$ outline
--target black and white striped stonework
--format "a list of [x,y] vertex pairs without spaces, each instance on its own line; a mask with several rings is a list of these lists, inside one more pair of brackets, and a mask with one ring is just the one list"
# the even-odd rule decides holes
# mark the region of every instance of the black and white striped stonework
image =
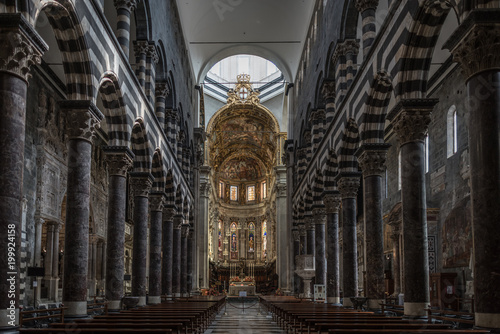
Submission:
[[325,131],[333,120],[335,116],[336,108],[335,103],[336,93],[335,84],[335,80],[326,79],[323,81],[322,92],[323,98],[325,102],[325,108],[326,118]]
[[151,104],[154,104],[155,100],[155,94],[156,66],[158,63],[159,58],[155,47],[154,42],[150,42],[147,49],[146,59],[145,80],[145,92],[147,97]]
[[133,163],[133,167],[134,172],[145,173],[150,173],[152,164],[151,161],[152,155],[152,151],[148,140],[146,134],[143,121],[142,119],[138,119],[135,123],[132,132],[132,138],[131,142],[132,146],[132,150],[135,156]]
[[340,154],[339,173],[354,173],[358,172],[358,164],[357,159],[354,154],[358,148],[359,142],[359,135],[358,128],[356,123],[353,119],[349,119],[346,127],[344,133],[343,140],[342,138],[343,145],[340,150]]
[[324,208],[324,205],[322,197],[324,189],[324,184],[323,175],[319,169],[316,173],[316,174],[312,190],[313,202],[312,207],[313,213],[315,209],[319,209]]
[[178,161],[180,165],[182,165],[183,157],[183,149],[185,137],[185,132],[182,130],[178,132],[177,139],[177,161]]
[[326,163],[325,173],[324,178],[325,181],[324,186],[324,191],[327,193],[332,193],[338,190],[337,189],[335,178],[338,172],[337,156],[336,155],[334,149],[330,149]]
[[144,92],[145,91],[146,81],[147,54],[150,46],[148,41],[144,40],[134,41],[134,51],[136,58],[136,75],[139,81],[140,86]]
[[374,40],[376,36],[376,27],[375,23],[376,17],[375,15],[379,0],[356,0],[355,4],[356,8],[360,13],[362,17],[362,37],[363,53],[364,57],[366,57]]
[[162,161],[161,151],[160,149],[156,149],[153,155],[152,164],[152,168],[151,173],[154,179],[152,187],[152,192],[161,193],[165,191],[165,174]]
[[346,89],[349,89],[352,83],[357,71],[357,58],[359,50],[359,43],[355,40],[346,40],[344,43],[344,47],[343,49],[345,54],[346,60]]
[[346,59],[344,51],[344,45],[342,41],[338,41],[336,45],[335,50],[332,57],[332,62],[335,67],[335,86],[336,84],[335,95],[336,100],[335,104],[337,110],[338,109],[345,96],[347,88],[346,81]]
[[175,195],[175,204],[177,211],[177,215],[182,215],[184,211],[184,207],[183,194],[182,190],[180,186],[178,186]]
[[177,144],[176,146],[177,138],[177,122],[178,120],[177,109],[173,108],[175,109],[166,109],[166,115],[167,119],[166,124],[167,124],[166,133],[167,139],[169,142],[171,147],[174,154],[177,150]]
[[387,72],[382,71],[377,74],[374,83],[374,85],[366,101],[365,109],[366,108],[362,121],[361,138],[362,143],[365,144],[384,143],[385,113],[391,97],[392,87],[391,80]]
[[160,124],[163,125],[165,124],[165,105],[166,99],[169,94],[169,90],[168,86],[166,82],[157,82],[155,86],[155,93],[156,97],[155,108],[156,116]]
[[136,8],[137,2],[136,0],[114,0],[114,4],[116,8],[117,12],[117,29],[116,36],[120,45],[124,52],[127,58],[129,56],[130,36],[130,22],[131,12]]
[[175,188],[173,176],[171,170],[168,170],[166,175],[165,182],[165,192],[166,196],[165,205],[166,208],[171,208],[175,207]]

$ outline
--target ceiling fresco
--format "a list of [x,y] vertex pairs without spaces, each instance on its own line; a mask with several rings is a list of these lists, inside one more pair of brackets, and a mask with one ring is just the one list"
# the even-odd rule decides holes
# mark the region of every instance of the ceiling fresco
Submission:
[[276,165],[277,145],[279,126],[277,120],[268,109],[261,105],[258,97],[259,93],[253,90],[248,75],[239,75],[237,87],[228,93],[227,104],[216,113],[209,122],[207,129],[207,136],[209,143],[209,156],[211,164],[219,176],[227,180],[245,180],[249,181],[261,178],[271,171],[272,167]]

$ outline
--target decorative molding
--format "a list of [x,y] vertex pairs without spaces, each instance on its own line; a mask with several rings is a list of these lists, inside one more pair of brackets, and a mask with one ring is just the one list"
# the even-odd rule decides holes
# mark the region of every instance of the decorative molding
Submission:
[[149,197],[149,194],[151,190],[153,181],[151,175],[142,175],[132,176],[132,174],[131,173],[130,184],[131,190],[133,194],[133,197]]
[[321,92],[322,95],[325,101],[330,100],[335,100],[336,96],[336,88],[335,81],[333,80],[324,80],[322,85]]
[[327,213],[325,208],[316,208],[314,209],[313,210],[313,218],[314,224],[318,225],[318,224],[322,225],[326,224],[326,217],[327,219],[326,213]]
[[151,211],[162,212],[166,201],[164,193],[151,193],[149,197],[149,203],[150,209]]
[[338,215],[340,207],[342,198],[341,198],[340,194],[336,193],[338,194],[327,194],[323,196],[323,203],[325,204],[326,212],[327,213],[337,213]]
[[134,11],[137,6],[137,0],[114,0],[114,5],[116,8],[117,9],[126,9],[129,11]]
[[387,151],[385,150],[363,150],[358,157],[358,161],[359,165],[363,172],[363,177],[374,176],[380,176],[384,175],[386,169]]
[[59,102],[62,111],[66,112],[66,122],[68,137],[70,139],[82,139],[91,142],[99,125],[99,123],[104,117],[102,113],[99,110],[92,102],[84,100],[65,100]]
[[340,177],[338,181],[337,182],[338,189],[342,197],[342,199],[352,198],[356,198],[359,190],[360,184],[360,178],[358,177]]
[[107,164],[108,168],[108,174],[111,176],[117,176],[126,177],[128,172],[132,169],[133,165],[133,159],[128,153],[124,152],[120,153],[116,152],[110,152],[112,151],[106,152],[105,150],[105,160]]
[[155,83],[155,92],[157,97],[161,97],[165,98],[170,95],[170,90],[167,83],[162,81],[160,83],[159,81]]
[[379,2],[379,0],[356,0],[354,4],[359,13],[361,13],[365,11],[366,10],[371,9],[376,10],[378,6]]

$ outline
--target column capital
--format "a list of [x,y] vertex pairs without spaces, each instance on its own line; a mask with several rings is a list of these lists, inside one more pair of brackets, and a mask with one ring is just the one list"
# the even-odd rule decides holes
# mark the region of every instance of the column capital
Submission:
[[207,197],[208,197],[210,193],[211,187],[210,183],[200,183],[199,190],[200,188],[200,196]]
[[163,221],[173,221],[174,217],[177,213],[177,211],[174,205],[164,205],[163,208],[163,213],[162,217]]
[[154,42],[149,42],[147,48],[146,53],[147,57],[150,57],[152,63],[157,64],[159,60],[159,58]]
[[378,8],[379,0],[356,0],[355,2],[355,6],[359,13],[361,13],[365,11],[366,10],[371,9],[376,10],[377,6]]
[[298,224],[299,235],[302,236],[306,236],[306,225],[303,223],[299,223],[301,224]]
[[170,95],[170,90],[168,86],[167,82],[161,81],[156,81],[155,86],[155,92],[157,97],[161,97],[165,98]]
[[136,40],[133,42],[134,52],[136,56],[138,56],[142,54],[147,55],[147,54],[149,50],[149,41],[145,40]]
[[337,185],[340,195],[341,193],[342,199],[351,198],[356,198],[360,185],[360,180],[359,176],[353,174],[349,174],[349,176],[345,176],[339,173],[339,177],[337,181]]
[[322,208],[317,208],[313,209],[313,218],[314,224],[318,224],[322,225],[326,224],[326,214],[327,212],[325,208],[324,207]]
[[150,210],[152,211],[159,212],[163,212],[163,209],[166,201],[165,194],[166,193],[160,192],[151,192],[149,196],[149,202]]
[[361,167],[364,177],[373,176],[382,176],[385,172],[386,167],[387,151],[391,144],[386,144],[368,145],[364,144],[358,149],[355,154],[357,156],[359,165]]
[[438,101],[437,99],[414,99],[412,100],[406,99],[400,101],[390,112],[387,117],[393,125],[393,129],[398,136],[401,145],[409,142],[422,141],[424,140],[428,130],[428,126],[431,120],[430,116],[434,107]]
[[275,184],[276,196],[279,197],[286,197],[287,193],[287,185],[283,183],[277,183]]
[[181,228],[181,237],[186,238],[190,237],[189,236],[190,228],[190,224],[184,223],[183,223],[180,228]]
[[323,201],[325,205],[326,211],[328,213],[339,213],[340,206],[341,204],[341,200],[342,200],[340,195],[338,192],[330,194],[325,194],[323,197]]
[[130,184],[132,192],[134,197],[148,197],[152,187],[153,179],[152,175],[150,173],[132,172],[130,175]]
[[126,9],[130,11],[136,10],[135,9],[137,5],[137,0],[114,0],[114,5],[116,8],[117,9]]
[[292,234],[294,241],[300,241],[300,232],[298,228],[293,228],[292,230]]
[[181,228],[184,223],[184,218],[182,214],[181,215],[177,214],[177,215],[173,217],[173,228],[176,229],[181,229]]
[[335,80],[329,79],[325,79],[322,84],[321,93],[325,101],[330,100],[335,100],[336,96],[336,89]]
[[477,9],[470,12],[466,19],[455,31],[444,45],[444,48],[449,49],[453,56],[454,61],[459,63],[464,71],[467,79],[480,72],[494,69],[498,71],[500,67],[500,28],[500,9],[489,9],[485,10]]
[[301,148],[300,147],[297,151],[298,160],[300,161],[301,159],[305,159],[307,154],[307,148],[305,147]]
[[94,136],[96,130],[99,126],[100,121],[105,117],[103,115],[92,101],[82,100],[65,100],[59,102],[60,107],[66,114],[67,131],[69,139],[82,139],[91,142]]
[[0,16],[0,40],[4,41],[0,50],[0,72],[8,72],[20,77],[27,82],[30,76],[30,69],[32,65],[36,65],[41,63],[41,58],[44,52],[48,51],[48,46],[34,29],[20,13],[13,14],[3,13]]
[[360,45],[358,40],[354,39],[348,39],[342,42],[342,53],[343,55],[352,54],[358,54]]
[[314,221],[312,216],[309,216],[304,218],[305,222],[306,230],[314,230],[315,228],[315,226]]
[[134,155],[132,151],[127,147],[111,146],[107,146],[102,148],[102,149],[105,154],[105,160],[108,167],[108,171],[109,175],[117,176],[126,177],[128,171],[132,168],[133,164],[133,159]]

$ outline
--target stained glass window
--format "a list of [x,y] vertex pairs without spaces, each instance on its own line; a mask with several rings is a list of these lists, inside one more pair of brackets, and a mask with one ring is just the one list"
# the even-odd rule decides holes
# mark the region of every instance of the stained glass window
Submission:
[[237,226],[235,222],[234,222],[230,224],[231,235],[230,233],[231,238],[230,241],[231,259],[237,259],[238,243],[237,230]]
[[238,199],[238,187],[236,186],[230,186],[230,200],[233,201],[237,201]]
[[249,234],[248,247],[248,251],[250,252],[254,252],[255,242],[255,227],[254,223],[250,223],[248,229],[249,227]]
[[247,200],[250,201],[255,201],[255,186],[248,186],[247,189]]

